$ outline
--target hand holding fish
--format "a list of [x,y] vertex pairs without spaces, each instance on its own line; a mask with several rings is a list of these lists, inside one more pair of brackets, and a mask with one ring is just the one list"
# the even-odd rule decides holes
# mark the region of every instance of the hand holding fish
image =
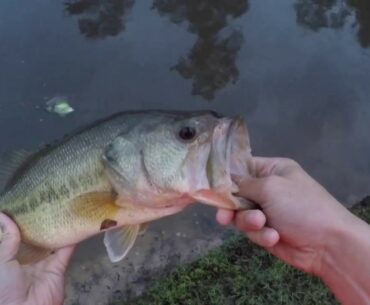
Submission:
[[26,265],[20,265],[14,258],[18,250],[20,239],[19,231],[15,223],[8,217],[4,214],[0,213],[0,280],[1,284],[0,289],[0,304],[5,305],[58,305],[63,303],[64,293],[64,272],[75,247],[71,246],[59,250],[47,258],[34,264]]
[[294,267],[319,276],[331,289],[343,304],[356,304],[361,305],[370,304],[370,265],[367,260],[370,255],[370,226],[352,214],[310,176],[293,160],[278,158],[265,158],[253,157],[257,178],[245,178],[238,181],[240,195],[259,204],[261,210],[251,210],[235,212],[228,210],[219,210],[217,216],[218,222],[224,225],[233,222],[240,230],[244,231],[251,240]]

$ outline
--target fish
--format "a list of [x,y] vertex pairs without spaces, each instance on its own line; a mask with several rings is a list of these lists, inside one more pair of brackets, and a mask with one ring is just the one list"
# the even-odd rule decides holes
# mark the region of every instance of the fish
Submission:
[[180,212],[192,203],[199,202],[218,207],[236,210],[250,208],[250,203],[237,197],[238,187],[233,181],[232,176],[254,176],[254,171],[248,130],[244,119],[224,117],[214,111],[200,111],[190,112],[150,110],[122,112],[94,123],[58,143],[31,154],[24,151],[13,152],[11,160],[0,171],[10,177],[0,197],[0,211],[12,218],[18,226],[21,234],[21,244],[16,258],[22,265],[38,261],[60,248],[78,243],[90,237],[104,232],[104,243],[109,258],[113,263],[122,260],[129,252],[138,236],[151,222]]

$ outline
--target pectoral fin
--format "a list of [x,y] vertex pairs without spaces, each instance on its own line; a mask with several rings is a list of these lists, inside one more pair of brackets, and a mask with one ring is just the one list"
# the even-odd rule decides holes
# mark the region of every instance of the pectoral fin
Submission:
[[52,252],[52,250],[39,247],[21,242],[16,258],[20,264],[24,265],[25,264],[35,263],[50,255]]
[[131,226],[126,226],[115,229],[110,230],[105,232],[104,240],[104,244],[107,250],[108,255],[112,263],[113,262],[117,262],[123,259],[128,253],[132,247],[139,233],[140,229],[140,225],[129,225]]

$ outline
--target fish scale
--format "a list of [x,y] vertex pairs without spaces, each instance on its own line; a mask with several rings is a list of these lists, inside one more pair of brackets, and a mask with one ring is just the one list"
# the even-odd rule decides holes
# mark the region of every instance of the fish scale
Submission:
[[[140,231],[140,227],[151,221],[180,212],[187,205],[197,200],[202,202],[229,208],[239,208],[238,202],[226,188],[222,189],[223,195],[216,190],[206,190],[197,188],[209,185],[206,167],[209,157],[217,161],[218,152],[210,153],[214,140],[214,128],[222,123],[223,128],[230,128],[232,120],[222,118],[210,111],[185,112],[145,111],[121,113],[100,121],[57,144],[28,157],[15,171],[0,198],[0,211],[5,212],[14,219],[20,229],[22,242],[17,258],[24,263],[36,261],[52,250],[76,243],[105,230],[104,243],[111,261],[115,262],[123,258],[128,252]],[[181,139],[181,129],[196,130],[194,138]],[[224,175],[218,185],[229,185],[231,178]],[[224,160],[222,166],[228,166],[229,160]],[[243,145],[236,144],[233,148],[237,150]],[[247,137],[246,129],[239,129]],[[222,137],[230,133],[223,132]]]
[[122,129],[126,128],[123,117],[117,117],[112,121],[108,121],[102,125],[88,130],[53,148],[47,154],[43,151],[39,152],[38,156],[31,158],[31,164],[27,164],[20,174],[17,182],[0,197],[0,210],[14,217],[21,225],[22,240],[27,241],[40,240],[39,244],[53,245],[55,238],[55,232],[62,227],[71,227],[76,219],[69,217],[69,206],[71,199],[83,194],[94,191],[98,192],[109,191],[112,187],[103,173],[103,167],[100,161],[102,150]]

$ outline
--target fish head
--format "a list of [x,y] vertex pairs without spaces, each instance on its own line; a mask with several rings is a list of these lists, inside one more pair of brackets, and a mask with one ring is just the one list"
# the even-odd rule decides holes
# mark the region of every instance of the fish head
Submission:
[[248,131],[244,120],[240,118],[225,118],[213,112],[207,111],[194,113],[180,113],[169,115],[156,114],[141,122],[117,136],[105,149],[103,159],[108,176],[119,196],[118,205],[124,205],[128,203],[137,204],[153,207],[167,207],[173,205],[179,205],[197,201],[216,206],[231,209],[243,209],[243,202],[237,199],[233,194],[238,191],[238,187],[232,180],[232,175],[245,176],[253,175],[253,168]]

